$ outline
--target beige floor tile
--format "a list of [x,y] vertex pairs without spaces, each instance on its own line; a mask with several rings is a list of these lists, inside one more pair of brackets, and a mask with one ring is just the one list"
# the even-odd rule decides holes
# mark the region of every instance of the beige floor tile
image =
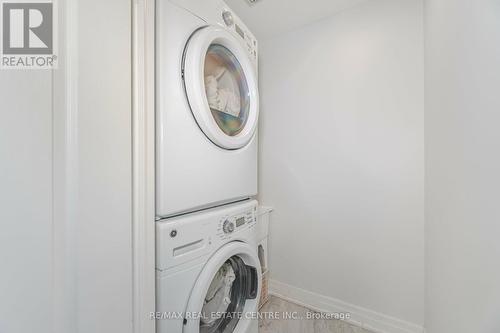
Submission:
[[[259,319],[259,333],[372,333],[364,329],[351,325],[345,322],[337,320],[311,319],[306,319],[306,313],[312,311],[304,307],[284,300],[274,296],[271,296],[269,301],[261,308],[261,313],[272,314],[272,318],[270,317]],[[296,319],[291,319],[285,315],[293,315]]]

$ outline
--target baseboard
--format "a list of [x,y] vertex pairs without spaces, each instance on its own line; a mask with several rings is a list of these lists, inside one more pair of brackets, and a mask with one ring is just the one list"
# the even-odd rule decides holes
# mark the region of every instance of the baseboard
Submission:
[[276,296],[318,312],[333,313],[350,313],[350,319],[346,321],[352,324],[377,333],[425,333],[424,327],[367,309],[309,291],[271,279],[269,286],[269,293]]

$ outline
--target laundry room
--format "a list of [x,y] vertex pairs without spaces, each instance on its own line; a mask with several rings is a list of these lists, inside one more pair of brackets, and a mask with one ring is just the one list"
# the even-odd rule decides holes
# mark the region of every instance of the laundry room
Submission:
[[494,0],[79,0],[0,0],[0,85],[2,121],[0,125],[1,222],[0,245],[0,333],[500,333],[500,267],[496,264],[500,253],[498,196],[500,160],[500,114],[500,1]]

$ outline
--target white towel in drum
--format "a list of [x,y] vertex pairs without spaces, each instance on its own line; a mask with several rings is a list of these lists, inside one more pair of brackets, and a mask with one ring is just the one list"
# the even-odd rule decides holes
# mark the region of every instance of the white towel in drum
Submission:
[[202,310],[201,323],[210,326],[219,318],[213,314],[221,314],[226,312],[228,307],[231,302],[231,289],[236,276],[230,263],[225,263],[216,274],[211,283],[207,292]]
[[205,87],[208,103],[210,108],[219,111],[226,113],[235,117],[239,117],[240,113],[241,104],[240,103],[239,93],[235,93],[232,89],[225,88],[221,88],[221,80],[230,80],[230,78],[224,78],[223,74],[224,72],[221,73],[217,77],[213,75],[209,75],[205,76]]
[[218,97],[218,83],[216,78],[212,75],[207,75],[209,76],[205,76],[205,87],[208,103],[210,108],[214,109],[219,110],[220,105]]
[[219,99],[224,108],[220,110],[235,117],[239,117],[240,111],[240,100],[238,96],[232,91],[228,89],[223,89],[219,90]]

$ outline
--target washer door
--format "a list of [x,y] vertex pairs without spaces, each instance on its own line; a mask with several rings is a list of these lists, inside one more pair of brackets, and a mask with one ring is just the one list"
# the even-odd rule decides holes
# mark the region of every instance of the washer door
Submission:
[[223,28],[208,26],[198,30],[191,36],[185,49],[182,67],[184,86],[190,107],[196,121],[203,132],[214,144],[225,149],[238,149],[244,147],[252,138],[257,127],[259,107],[257,78],[253,65],[246,51],[241,44],[233,35]]
[[252,320],[256,320],[255,312],[257,311],[261,282],[261,273],[259,261],[256,251],[246,243],[235,241],[224,246],[211,257],[201,272],[190,296],[186,310],[184,332],[189,333],[219,333],[246,332]]

